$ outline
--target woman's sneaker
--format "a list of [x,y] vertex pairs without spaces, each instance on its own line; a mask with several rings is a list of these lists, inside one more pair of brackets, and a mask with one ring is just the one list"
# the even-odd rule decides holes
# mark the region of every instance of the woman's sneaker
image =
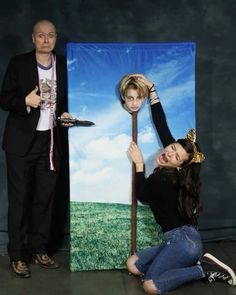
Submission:
[[218,281],[225,282],[232,286],[236,285],[236,276],[233,270],[228,266],[209,253],[205,253],[202,258],[201,261],[201,265],[206,276],[206,279],[211,283],[215,281]]

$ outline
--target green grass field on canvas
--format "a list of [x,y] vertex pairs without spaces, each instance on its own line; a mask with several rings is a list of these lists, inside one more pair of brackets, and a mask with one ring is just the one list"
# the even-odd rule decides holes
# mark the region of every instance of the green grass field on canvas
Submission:
[[[131,242],[131,206],[123,204],[100,203],[88,202],[70,202],[70,213],[71,219],[70,230],[71,234],[70,253],[70,267],[71,271],[118,269],[125,269],[125,261],[130,254]],[[144,249],[144,248],[161,244],[163,240],[163,234],[159,225],[157,225],[149,208],[145,206],[138,206],[137,211],[137,242],[136,246],[137,250]]]

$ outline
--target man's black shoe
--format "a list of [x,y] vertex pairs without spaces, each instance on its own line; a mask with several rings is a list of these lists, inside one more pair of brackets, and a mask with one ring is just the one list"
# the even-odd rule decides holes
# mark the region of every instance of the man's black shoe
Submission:
[[43,254],[36,254],[35,257],[35,263],[39,265],[40,267],[48,269],[55,269],[59,268],[59,265],[53,260],[45,253]]
[[30,278],[31,276],[30,270],[29,269],[26,263],[20,260],[18,261],[12,261],[11,263],[11,267],[12,271],[16,277],[21,278]]

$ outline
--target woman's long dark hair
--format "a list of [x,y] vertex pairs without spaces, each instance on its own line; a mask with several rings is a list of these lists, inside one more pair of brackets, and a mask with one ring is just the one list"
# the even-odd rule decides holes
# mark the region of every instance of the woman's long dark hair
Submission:
[[[198,214],[202,211],[202,207],[200,202],[200,198],[199,196],[201,184],[200,177],[200,171],[201,163],[191,163],[191,159],[193,158],[193,147],[190,141],[186,139],[177,140],[190,156],[188,160],[183,163],[181,168],[179,171],[179,183],[180,185],[178,201],[178,209],[180,214],[186,223],[197,225],[197,218]],[[199,150],[197,144],[195,144],[198,150]]]

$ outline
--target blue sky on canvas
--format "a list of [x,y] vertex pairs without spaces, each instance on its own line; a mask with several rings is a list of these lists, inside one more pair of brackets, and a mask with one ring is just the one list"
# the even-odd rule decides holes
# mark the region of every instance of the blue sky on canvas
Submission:
[[[86,201],[124,203],[130,203],[131,164],[127,157],[126,152],[131,140],[131,116],[121,106],[117,89],[119,82],[124,75],[130,73],[143,73],[154,82],[157,87],[172,133],[176,138],[184,136],[189,129],[195,126],[195,111],[194,107],[195,87],[194,69],[195,65],[195,47],[193,43],[118,44],[92,44],[68,43],[67,54],[68,65],[69,107],[70,111],[75,117],[94,121],[96,126],[89,128],[71,128],[69,133],[70,149],[70,183],[71,201]],[[146,102],[138,114],[138,142],[146,160],[153,165],[153,156],[161,147],[151,122],[148,103]]]

